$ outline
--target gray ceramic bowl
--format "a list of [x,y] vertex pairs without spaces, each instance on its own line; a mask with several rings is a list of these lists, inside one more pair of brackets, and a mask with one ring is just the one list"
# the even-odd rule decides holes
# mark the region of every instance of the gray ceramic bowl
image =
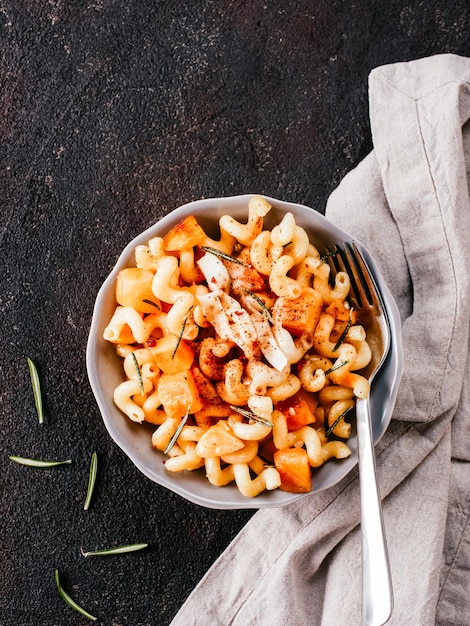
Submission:
[[[113,345],[103,339],[103,332],[115,309],[114,291],[117,274],[121,269],[134,265],[134,252],[136,245],[146,244],[151,237],[163,235],[187,215],[194,214],[209,234],[217,238],[219,217],[228,213],[242,222],[246,222],[248,202],[251,194],[233,197],[200,200],[184,205],[173,211],[130,242],[120,256],[116,265],[101,287],[96,300],[87,348],[87,366],[89,379],[106,427],[110,435],[142,473],[152,480],[196,504],[217,509],[270,508],[282,506],[310,494],[293,494],[280,491],[264,492],[254,499],[243,496],[235,485],[216,487],[209,483],[202,470],[172,474],[164,469],[164,455],[151,447],[151,436],[155,426],[133,423],[117,409],[113,401],[113,390],[123,379],[122,368]],[[372,429],[375,443],[382,437],[390,422],[402,371],[402,351],[399,313],[392,297],[368,251],[355,241],[370,267],[381,290],[391,326],[392,340],[391,350],[384,365],[374,381],[371,393],[371,403],[373,419]],[[285,212],[293,212],[298,224],[306,230],[312,243],[321,251],[329,244],[353,240],[350,236],[332,224],[319,213],[307,207],[266,197],[272,208],[265,220],[266,227],[271,228],[281,220]],[[352,451],[351,456],[341,461],[331,460],[314,472],[312,492],[319,492],[332,486],[348,474],[358,461],[356,436],[354,432],[348,444]]]

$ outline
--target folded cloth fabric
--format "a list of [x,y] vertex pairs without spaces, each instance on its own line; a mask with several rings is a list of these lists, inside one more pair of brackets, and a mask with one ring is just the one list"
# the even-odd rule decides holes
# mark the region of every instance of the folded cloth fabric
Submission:
[[[328,201],[326,216],[358,238],[373,254],[398,304],[402,319],[405,367],[392,422],[376,448],[378,475],[382,497],[396,603],[389,624],[403,626],[470,625],[470,386],[468,375],[470,304],[470,208],[467,182],[470,164],[470,59],[445,54],[429,58],[380,67],[371,72],[369,84],[373,152],[343,180]],[[352,626],[361,624],[361,553],[357,467],[336,486],[279,509],[258,511],[203,578],[174,619],[172,625]]]

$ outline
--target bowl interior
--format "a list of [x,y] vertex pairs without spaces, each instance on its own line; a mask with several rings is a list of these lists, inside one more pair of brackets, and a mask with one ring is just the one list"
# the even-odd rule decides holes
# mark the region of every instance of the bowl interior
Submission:
[[[103,332],[115,310],[115,282],[119,270],[135,265],[134,252],[137,245],[146,244],[151,237],[163,235],[187,215],[194,214],[209,236],[218,238],[218,223],[221,215],[228,214],[245,223],[251,194],[228,198],[215,198],[193,202],[176,209],[141,234],[128,244],[99,291],[94,309],[87,347],[87,367],[90,383],[106,427],[112,438],[147,477],[194,503],[211,508],[223,509],[279,507],[310,494],[293,494],[280,491],[264,492],[255,498],[248,498],[242,495],[236,486],[215,487],[208,482],[202,470],[178,473],[166,472],[164,465],[164,455],[151,447],[151,436],[155,426],[131,422],[113,403],[113,391],[124,378],[121,365],[113,345],[103,339]],[[371,391],[371,404],[373,419],[373,436],[375,443],[382,437],[390,421],[402,370],[402,355],[400,321],[397,307],[370,254],[360,243],[355,241],[370,267],[381,290],[391,326],[392,344],[387,360],[375,379]],[[351,237],[314,210],[304,206],[285,202],[264,196],[273,207],[265,218],[265,227],[271,228],[280,222],[285,212],[290,211],[295,215],[296,222],[306,230],[312,243],[322,252],[327,244],[352,241]],[[332,486],[344,477],[357,464],[357,441],[354,429],[348,444],[352,452],[351,456],[341,461],[331,460],[313,472],[312,492],[318,492]]]

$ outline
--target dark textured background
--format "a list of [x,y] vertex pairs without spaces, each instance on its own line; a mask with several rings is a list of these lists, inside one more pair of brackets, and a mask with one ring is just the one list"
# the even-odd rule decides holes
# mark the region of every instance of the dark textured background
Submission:
[[[217,512],[193,505],[144,478],[107,436],[85,374],[85,348],[95,295],[126,243],[177,205],[203,197],[255,192],[309,205],[323,212],[329,194],[339,182],[372,148],[368,122],[367,77],[373,66],[446,52],[470,55],[470,12],[468,0],[421,2],[360,0],[356,2],[323,0],[158,1],[106,0],[71,2],[64,0],[0,1],[1,56],[0,131],[1,274],[0,295],[2,346],[0,353],[1,494],[0,623],[9,626],[45,626],[90,623],[67,607],[58,596],[53,575],[57,567],[70,594],[107,626],[165,626],[204,573],[254,512],[250,511]],[[151,544],[146,552],[99,559],[84,559],[79,551],[139,541]],[[46,419],[41,427],[37,423],[26,361],[28,356],[36,361],[43,385]],[[43,458],[72,458],[74,464],[51,470],[29,469],[8,460],[10,454]],[[91,510],[83,512],[90,455],[96,449],[100,460],[99,480]],[[201,615],[200,626],[210,623]]]

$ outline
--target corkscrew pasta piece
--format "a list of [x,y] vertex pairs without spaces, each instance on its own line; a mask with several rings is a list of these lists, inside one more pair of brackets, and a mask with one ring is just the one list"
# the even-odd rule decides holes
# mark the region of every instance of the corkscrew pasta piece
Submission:
[[155,237],[135,249],[135,266],[122,270],[117,276],[115,310],[103,332],[104,338],[115,346],[116,357],[122,360],[123,381],[114,390],[114,403],[131,422],[154,424],[151,445],[166,456],[165,467],[168,472],[203,472],[214,489],[231,485],[249,499],[274,488],[299,493],[309,491],[316,468],[350,456],[349,440],[356,399],[368,396],[369,384],[362,372],[374,354],[358,315],[348,303],[349,277],[340,271],[331,282],[330,269],[290,212],[269,230],[264,221],[272,206],[263,198],[254,195],[248,203],[246,224],[226,214],[219,219],[220,239],[211,238],[192,215],[183,219],[162,237]]
[[261,232],[263,224],[263,217],[270,211],[271,207],[267,201],[260,197],[254,197],[250,199],[248,206],[248,220],[245,225],[237,221],[232,217],[228,215],[223,216],[220,220],[220,227],[221,231],[226,231],[240,243],[245,246],[250,246],[253,242],[257,235]]
[[136,380],[128,380],[121,383],[115,390],[113,396],[114,401],[118,408],[129,417],[132,421],[140,423],[145,420],[145,414],[143,410],[134,400],[135,397],[143,393],[146,394],[152,389],[152,383],[147,379],[143,379],[142,385]]

